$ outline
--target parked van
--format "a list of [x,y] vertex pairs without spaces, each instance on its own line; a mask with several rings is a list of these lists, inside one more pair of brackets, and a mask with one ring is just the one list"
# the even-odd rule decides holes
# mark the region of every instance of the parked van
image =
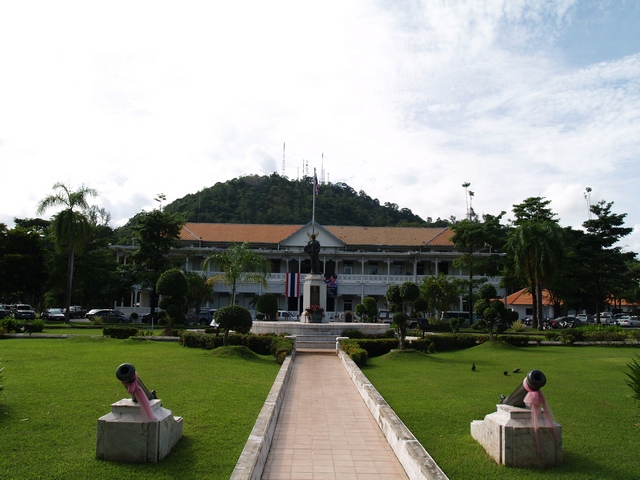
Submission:
[[297,316],[288,311],[280,310],[278,310],[276,319],[279,321],[298,321],[298,320]]

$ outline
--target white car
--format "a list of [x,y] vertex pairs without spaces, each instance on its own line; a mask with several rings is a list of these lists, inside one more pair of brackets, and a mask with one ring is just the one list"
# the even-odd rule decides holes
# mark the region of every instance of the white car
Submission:
[[639,317],[633,316],[623,316],[618,318],[617,323],[619,326],[624,327],[640,327],[640,319],[637,318]]

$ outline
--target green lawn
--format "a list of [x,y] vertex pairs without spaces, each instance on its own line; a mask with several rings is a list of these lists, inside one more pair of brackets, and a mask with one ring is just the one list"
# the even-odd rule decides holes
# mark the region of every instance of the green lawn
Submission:
[[[236,347],[211,351],[184,348],[177,343],[83,337],[71,339],[36,339],[0,340],[0,367],[4,367],[3,391],[0,395],[0,478],[15,479],[126,478],[159,479],[227,479],[231,474],[280,367],[272,357],[261,357]],[[184,418],[184,436],[168,456],[158,464],[121,464],[97,460],[95,456],[97,419],[110,411],[110,404],[129,396],[115,376],[116,368],[122,363],[133,363],[148,389],[156,389],[164,407]]]
[[[640,480],[640,403],[631,398],[633,392],[625,383],[626,364],[639,353],[639,349],[603,347],[535,347],[523,348],[485,344],[468,350],[427,355],[417,352],[393,353],[369,360],[369,365],[363,371],[444,471],[452,479],[577,479]],[[563,427],[563,466],[546,470],[509,468],[497,465],[470,435],[470,421],[483,419],[486,415],[494,412],[502,394],[509,395],[532,369],[539,369],[547,376],[547,385],[542,389],[557,420]],[[522,373],[512,374],[513,368],[520,368]],[[477,370],[471,371],[472,362],[476,364]]]

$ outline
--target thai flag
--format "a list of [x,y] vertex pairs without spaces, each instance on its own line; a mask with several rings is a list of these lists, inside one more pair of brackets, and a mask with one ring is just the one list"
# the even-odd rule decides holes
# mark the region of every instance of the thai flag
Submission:
[[300,273],[288,273],[286,276],[286,297],[296,297],[296,298],[300,296]]

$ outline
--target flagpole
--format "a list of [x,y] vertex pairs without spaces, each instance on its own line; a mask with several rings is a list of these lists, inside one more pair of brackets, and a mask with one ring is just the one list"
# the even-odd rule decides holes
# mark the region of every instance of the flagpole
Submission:
[[317,179],[316,170],[314,166],[314,177],[313,194],[312,215],[312,234],[315,234],[315,202],[317,191]]

